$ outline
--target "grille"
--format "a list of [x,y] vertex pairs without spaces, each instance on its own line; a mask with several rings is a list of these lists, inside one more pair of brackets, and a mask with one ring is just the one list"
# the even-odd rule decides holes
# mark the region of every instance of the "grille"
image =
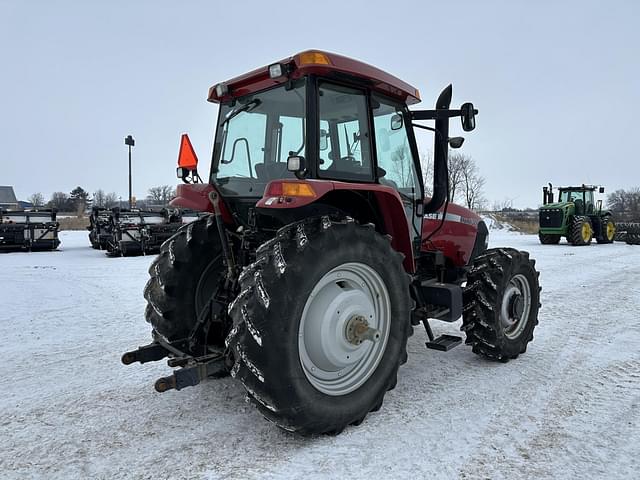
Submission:
[[563,216],[563,211],[559,209],[554,209],[552,210],[544,210],[540,211],[539,216],[539,224],[541,228],[558,228],[562,226]]

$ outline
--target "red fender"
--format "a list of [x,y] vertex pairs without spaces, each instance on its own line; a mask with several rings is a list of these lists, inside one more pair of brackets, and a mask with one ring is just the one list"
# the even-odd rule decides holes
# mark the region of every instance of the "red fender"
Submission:
[[413,253],[411,245],[410,232],[402,201],[397,191],[391,187],[377,184],[360,184],[335,181],[310,179],[302,181],[292,180],[274,180],[267,185],[264,195],[257,203],[257,208],[272,209],[288,209],[302,207],[318,201],[329,192],[334,190],[365,191],[373,192],[378,203],[384,224],[384,229],[392,238],[392,248],[404,254],[404,267],[407,272],[414,273],[415,267]]
[[[181,184],[177,186],[176,193],[176,197],[169,202],[171,206],[202,212],[206,212],[213,213],[213,208],[208,196],[210,192],[215,190],[211,184],[205,183],[200,183],[196,184]],[[221,200],[220,207],[223,221],[228,224],[234,224],[233,218],[226,205]]]

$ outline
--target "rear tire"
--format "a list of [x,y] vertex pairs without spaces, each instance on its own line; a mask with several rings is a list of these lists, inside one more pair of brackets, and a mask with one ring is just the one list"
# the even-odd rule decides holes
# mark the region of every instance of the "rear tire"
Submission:
[[582,216],[575,216],[571,222],[568,239],[571,244],[575,246],[582,246],[590,244],[593,236],[593,228],[588,217]]
[[556,244],[560,243],[561,235],[557,234],[547,234],[539,233],[539,239],[541,244]]
[[[222,257],[222,251],[217,227],[214,216],[207,216],[182,227],[160,247],[160,252],[149,268],[150,277],[143,292],[147,303],[145,317],[155,331],[170,342],[187,338],[195,327],[198,317],[218,287],[225,273]],[[224,336],[220,325],[211,327],[216,329],[209,338],[212,343],[222,345]]]
[[[225,342],[232,350],[235,362],[230,374],[242,382],[249,398],[266,418],[283,429],[304,434],[339,433],[348,425],[361,423],[369,412],[380,409],[385,393],[396,386],[398,368],[406,359],[407,338],[411,331],[410,314],[412,304],[409,292],[409,277],[404,270],[402,255],[392,249],[388,239],[375,231],[373,225],[363,226],[347,220],[333,221],[328,217],[315,217],[286,226],[276,236],[258,249],[256,263],[244,269],[240,279],[241,292],[228,309],[234,325]],[[356,345],[349,336],[351,323],[364,317],[381,333],[377,341],[364,340]],[[359,312],[369,307],[373,308],[371,316]]]
[[528,253],[509,248],[490,249],[474,260],[467,277],[467,285],[464,291],[463,323],[461,329],[466,332],[466,344],[471,345],[474,353],[503,362],[516,358],[526,351],[527,345],[533,338],[533,331],[538,322],[538,313],[540,306],[540,288],[538,279],[539,275],[535,268],[535,261],[530,259]]
[[607,216],[600,218],[600,232],[596,239],[598,244],[606,244],[613,243],[615,238],[616,230],[616,225],[611,216],[607,215]]

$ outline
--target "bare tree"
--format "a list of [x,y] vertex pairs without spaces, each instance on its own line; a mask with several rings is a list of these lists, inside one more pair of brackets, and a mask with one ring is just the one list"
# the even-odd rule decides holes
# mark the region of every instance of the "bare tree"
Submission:
[[468,162],[470,161],[470,158],[464,154],[457,152],[450,152],[448,156],[449,184],[449,195],[450,201],[454,202],[457,196],[463,188],[464,178],[464,171]]
[[425,191],[425,195],[430,197],[434,193],[432,192],[433,182],[433,160],[431,151],[426,151],[428,152],[423,152],[420,156],[420,163]]
[[32,207],[39,207],[44,205],[44,197],[42,193],[38,192],[34,193],[28,197],[28,201],[34,206]]
[[618,189],[607,196],[607,203],[610,209],[614,212],[621,215],[624,214],[632,218],[640,216],[640,187],[635,187],[628,190]]
[[106,197],[105,192],[101,189],[99,189],[93,193],[93,205],[100,208],[104,208],[105,206],[105,201]]
[[164,185],[150,188],[148,192],[147,200],[151,201],[165,204],[169,202],[173,198],[174,194],[174,189],[168,185]]
[[409,157],[410,153],[406,144],[396,147],[393,153],[391,159],[393,163],[393,177],[397,182],[399,188],[408,188],[414,185],[413,171],[412,166],[412,161]]
[[514,210],[513,205],[514,199],[509,198],[505,198],[501,201],[494,201],[494,202],[492,206],[492,211],[498,212],[499,211],[512,211]]
[[73,203],[69,199],[67,194],[63,192],[54,192],[51,197],[50,201],[48,203],[50,207],[58,209],[60,211],[67,211],[73,209]]
[[104,207],[107,208],[111,208],[117,205],[118,203],[118,196],[115,192],[111,192],[111,193],[106,194],[104,198]]
[[479,174],[477,166],[474,159],[470,157],[465,157],[465,161],[461,163],[462,179],[462,191],[464,195],[464,200],[467,208],[475,210],[479,209],[485,202],[483,188],[485,184],[485,179]]

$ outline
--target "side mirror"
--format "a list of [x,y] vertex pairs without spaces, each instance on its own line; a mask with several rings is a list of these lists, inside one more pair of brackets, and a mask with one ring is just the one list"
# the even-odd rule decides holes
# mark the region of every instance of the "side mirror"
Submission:
[[462,126],[464,131],[470,131],[474,130],[476,125],[475,120],[475,116],[477,112],[474,108],[473,104],[468,102],[469,103],[464,103],[461,107],[461,116]]
[[319,141],[319,148],[322,152],[328,148],[328,136],[329,136],[327,131],[323,129],[320,130]]
[[451,148],[456,149],[460,148],[463,144],[465,139],[463,138],[465,137],[453,137],[449,138],[449,144]]
[[402,115],[398,114],[394,114],[391,118],[390,125],[391,130],[393,131],[401,129],[403,125],[403,119]]
[[599,193],[603,194],[604,192],[605,194],[605,189],[604,187],[600,187],[599,189]]
[[186,183],[188,177],[191,171],[183,167],[177,167],[176,172],[178,178],[182,180]]

